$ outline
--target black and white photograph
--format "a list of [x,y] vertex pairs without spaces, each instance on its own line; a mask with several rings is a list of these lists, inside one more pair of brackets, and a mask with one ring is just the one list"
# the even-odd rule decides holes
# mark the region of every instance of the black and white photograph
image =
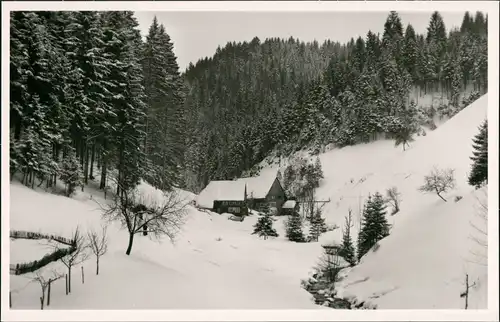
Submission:
[[[458,2],[447,1],[448,6],[388,6],[377,10],[359,3],[350,10],[242,10],[204,10],[203,5],[189,10],[148,9],[146,3],[131,8],[80,6],[10,9],[3,14],[2,79],[2,254],[2,272],[2,312],[30,311],[37,313],[65,310],[69,320],[73,310],[320,310],[326,314],[335,310],[484,310],[498,320],[498,256],[498,225],[498,211],[490,208],[496,227],[488,226],[489,193],[498,208],[498,76],[492,81],[492,59],[498,60],[498,37],[493,45],[491,17],[498,28],[498,12],[470,2],[461,10]],[[488,150],[488,132],[493,139]]]

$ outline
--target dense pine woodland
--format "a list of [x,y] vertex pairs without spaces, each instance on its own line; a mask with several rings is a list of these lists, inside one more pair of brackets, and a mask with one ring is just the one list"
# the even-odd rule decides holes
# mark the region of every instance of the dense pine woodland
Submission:
[[[212,179],[233,179],[250,169],[273,151],[284,155],[305,147],[317,148],[331,143],[340,147],[373,140],[381,135],[388,137],[410,136],[437,114],[450,117],[467,103],[462,94],[466,87],[473,87],[477,95],[487,91],[487,15],[466,13],[460,29],[447,31],[439,12],[432,13],[426,35],[417,35],[411,25],[404,25],[396,11],[388,15],[382,35],[367,31],[367,35],[343,44],[331,41],[306,43],[296,39],[254,39],[249,42],[230,43],[216,51],[213,57],[201,59],[181,74],[173,49],[174,45],[163,25],[154,20],[145,39],[141,37],[133,12],[20,12],[11,13],[10,70],[10,161],[11,177],[17,176],[26,185],[51,187],[61,179],[70,191],[98,177],[100,189],[107,189],[111,178],[116,178],[118,191],[135,187],[142,178],[160,190],[179,186],[198,193]],[[441,92],[449,99],[436,110],[420,108],[418,101],[420,94]]]

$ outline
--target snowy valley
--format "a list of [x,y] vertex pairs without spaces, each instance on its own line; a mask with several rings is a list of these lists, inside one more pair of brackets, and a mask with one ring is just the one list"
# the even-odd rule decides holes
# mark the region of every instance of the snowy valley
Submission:
[[[192,52],[188,39],[170,37],[169,30],[181,30],[170,12],[160,12],[152,18],[142,11],[12,11],[10,15],[10,170],[9,198],[10,262],[9,301],[11,310],[267,309],[282,310],[488,309],[488,15],[482,12],[462,13],[418,12],[404,24],[398,11],[370,13],[379,23],[368,26],[365,34],[342,42],[327,38],[322,42],[270,35],[262,41],[256,36],[249,41],[220,43],[213,55],[179,66],[177,52]],[[355,13],[333,13],[326,30],[347,29],[339,20],[358,21]],[[260,12],[241,16],[258,25]],[[206,13],[214,21],[224,21],[214,12]],[[315,22],[317,13],[303,13]]]
[[[318,192],[321,197],[333,198],[323,211],[328,223],[341,225],[349,207],[358,209],[358,198],[396,185],[402,193],[401,211],[388,219],[392,226],[391,235],[380,242],[380,249],[366,255],[358,265],[340,272],[344,277],[336,286],[339,296],[367,301],[381,309],[406,308],[462,308],[464,303],[459,293],[464,289],[463,281],[466,272],[477,282],[470,295],[470,308],[484,308],[487,303],[487,268],[473,257],[474,244],[470,237],[476,232],[469,223],[477,213],[477,197],[482,198],[481,192],[467,185],[466,176],[470,168],[471,139],[487,112],[487,96],[483,96],[436,130],[416,140],[407,152],[395,148],[392,141],[384,141],[329,151],[320,155],[325,175]],[[282,218],[278,217],[274,225],[280,234],[279,238],[264,240],[252,234],[257,215],[251,215],[242,222],[229,221],[227,215],[199,211],[190,205],[188,219],[174,246],[165,239],[161,244],[142,236],[137,237],[132,254],[125,255],[127,233],[114,224],[109,229],[109,251],[102,257],[100,274],[96,277],[94,258],[84,262],[85,282],[81,282],[80,265],[74,269],[72,294],[65,296],[64,279],[53,282],[50,309],[198,309],[202,308],[275,309],[318,309],[308,292],[301,288],[301,280],[310,277],[322,251],[321,243],[342,240],[338,230],[322,235],[319,243],[292,243],[284,237]],[[89,185],[83,193],[79,191],[72,198],[36,191],[15,182],[11,184],[11,229],[71,236],[77,226],[83,229],[100,226],[102,213],[97,202],[104,203],[103,193]],[[434,165],[452,167],[456,170],[457,188],[447,194],[449,202],[445,203],[435,195],[424,195],[417,190],[425,175]],[[31,281],[31,274],[11,275],[12,305],[18,309],[39,309],[40,285]],[[11,241],[11,262],[41,258],[48,250],[41,241]],[[153,198],[162,198],[162,193],[142,182],[140,192]],[[62,270],[61,264],[55,263],[40,270],[49,277],[54,268]],[[261,170],[261,174],[274,173],[276,166],[270,165]],[[453,146],[446,144],[451,135],[460,143]],[[366,155],[371,157],[370,168],[366,164]],[[184,198],[196,198],[192,194],[184,193]],[[456,196],[464,197],[458,202],[453,201]]]

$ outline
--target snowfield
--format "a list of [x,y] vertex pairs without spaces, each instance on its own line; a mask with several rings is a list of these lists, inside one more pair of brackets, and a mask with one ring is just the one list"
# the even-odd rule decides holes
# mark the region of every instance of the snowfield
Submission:
[[[476,282],[469,295],[469,309],[487,308],[487,266],[471,254],[479,251],[471,238],[475,232],[470,223],[487,225],[478,218],[477,198],[485,198],[484,190],[476,191],[466,183],[472,150],[471,141],[487,112],[487,94],[424,137],[418,137],[405,152],[389,140],[329,151],[320,155],[325,178],[317,192],[319,199],[332,199],[323,209],[328,223],[342,226],[349,207],[353,210],[355,224],[354,233],[359,229],[359,211],[368,195],[396,186],[402,195],[401,212],[387,218],[392,225],[391,235],[382,241],[378,250],[369,252],[357,266],[342,272],[343,279],[337,284],[338,296],[350,297],[375,304],[380,309],[459,309],[464,307],[464,299],[459,296],[465,289],[465,273],[469,274],[470,283]],[[190,205],[187,223],[173,245],[167,239],[159,243],[141,235],[136,236],[131,255],[124,255],[129,235],[114,223],[109,228],[109,251],[101,260],[99,277],[95,275],[95,260],[92,256],[84,265],[85,283],[81,282],[79,266],[74,269],[71,295],[65,296],[64,279],[54,282],[49,309],[322,309],[314,303],[310,294],[301,288],[300,281],[310,275],[322,251],[321,243],[340,242],[341,229],[323,235],[319,243],[295,244],[284,239],[283,218],[278,218],[274,225],[280,235],[277,239],[263,240],[251,234],[258,215],[251,215],[242,222],[228,221],[228,216],[201,211]],[[83,230],[101,225],[101,212],[97,203],[104,203],[103,193],[90,186],[70,198],[33,190],[14,182],[10,186],[11,203],[10,228],[59,235],[69,238],[78,225]],[[433,194],[425,195],[417,190],[433,166],[454,168],[458,187],[445,195],[446,203]],[[13,309],[40,309],[40,285],[30,282],[28,275],[10,276]],[[29,260],[37,251],[32,244],[18,241],[11,243],[11,260]],[[153,200],[161,200],[162,192],[142,183],[140,193]],[[265,164],[261,174],[275,174],[278,166]],[[64,270],[57,262],[42,269],[42,274],[50,274],[52,269]],[[192,193],[181,192],[187,201],[196,198]],[[464,198],[455,203],[456,195]]]
[[[228,220],[228,216],[199,211],[189,205],[188,221],[174,246],[167,240],[158,243],[140,235],[136,236],[131,255],[125,255],[128,237],[126,232],[113,224],[108,231],[110,241],[108,254],[102,257],[99,276],[95,276],[95,259],[91,258],[83,264],[85,273],[85,284],[81,283],[80,266],[73,268],[72,292],[69,296],[65,295],[64,279],[55,282],[52,290],[51,305],[45,309],[277,309],[318,309],[311,299],[311,295],[300,287],[300,280],[308,275],[321,252],[319,244],[293,244],[282,238],[264,241],[251,234],[257,216],[251,216],[241,223]],[[83,230],[100,225],[100,211],[97,202],[105,202],[98,192],[88,188],[85,193],[79,192],[74,199],[32,190],[14,182],[11,186],[11,228],[52,233],[70,237],[77,225]],[[40,285],[30,282],[31,274],[11,276],[12,303],[14,309],[39,309]],[[143,184],[139,187],[141,192],[153,198],[161,198],[161,192]],[[53,269],[64,272],[64,267],[58,263],[49,265],[41,270],[49,277]],[[276,228],[283,236],[283,225],[280,218],[276,223]],[[12,251],[25,252],[21,247],[16,246]],[[185,198],[193,198],[193,194],[185,193]]]

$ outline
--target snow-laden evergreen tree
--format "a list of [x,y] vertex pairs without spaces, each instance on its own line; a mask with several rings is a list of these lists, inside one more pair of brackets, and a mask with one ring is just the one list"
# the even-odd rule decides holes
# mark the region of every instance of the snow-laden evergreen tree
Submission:
[[394,133],[395,145],[396,147],[401,145],[404,151],[406,150],[406,146],[410,147],[410,142],[414,141],[413,135],[414,131],[413,127],[402,125],[398,131]]
[[297,242],[305,242],[305,239],[303,231],[303,221],[299,213],[298,212],[294,212],[293,214],[289,216],[286,222],[286,236],[290,241]]
[[[39,13],[29,12],[19,12],[11,15],[11,43],[13,47],[11,63],[12,72],[11,83],[11,119],[14,132],[12,144],[18,146],[12,151],[16,154],[11,156],[17,166],[23,173],[23,182],[34,187],[35,179],[44,180],[49,179],[56,169],[52,161],[53,145],[58,142],[64,132],[63,119],[59,98],[61,81],[58,76],[62,71],[63,64],[57,59],[61,53],[55,44],[48,23]],[[57,78],[60,82],[51,82]]]
[[464,15],[460,29],[460,32],[464,33],[471,32],[473,28],[474,20],[470,13],[467,11]]
[[444,57],[446,49],[446,40],[447,42],[446,28],[442,17],[439,12],[435,11],[432,15],[427,30],[427,34],[426,39],[429,50],[431,60],[429,61],[431,70],[433,71],[434,78],[432,82],[436,89],[440,82],[444,78],[443,71],[444,61]]
[[379,37],[371,31],[369,31],[366,36],[365,49],[365,60],[366,58],[365,66],[373,70],[377,70],[378,63],[381,53],[381,45]]
[[141,46],[141,36],[137,28],[138,24],[132,13],[127,11],[121,12],[112,11],[103,13],[105,24],[104,32],[106,45],[105,50],[107,56],[114,62],[110,67],[110,79],[113,111],[115,112],[117,120],[111,139],[116,147],[117,189],[117,194],[136,186],[142,176],[144,161],[142,146],[143,142],[145,110],[144,95],[142,84],[142,70],[139,60],[139,50]]
[[143,145],[146,158],[151,160],[153,167],[148,169],[148,181],[156,187],[163,189],[169,189],[178,184],[180,171],[178,167],[182,164],[186,144],[184,135],[185,125],[183,84],[180,77],[177,59],[173,52],[173,44],[163,25],[159,24],[155,16],[144,45],[142,64],[144,75],[144,83],[147,100],[146,136]]
[[325,222],[325,218],[322,217],[322,212],[318,209],[316,209],[310,220],[309,239],[309,240],[314,241],[318,241],[320,235],[326,232],[327,232],[327,227]]
[[402,61],[403,65],[406,70],[411,76],[414,82],[417,81],[418,77],[417,70],[418,52],[416,34],[414,29],[412,25],[408,24],[405,32],[403,45],[402,52]]
[[473,162],[470,173],[468,179],[469,185],[479,188],[484,184],[488,182],[488,123],[486,119],[479,128],[479,133],[474,137],[473,142],[473,146],[474,150],[471,159]]
[[452,64],[451,90],[452,94],[451,95],[451,103],[455,108],[459,108],[460,96],[462,92],[462,72],[461,68],[460,63],[455,60],[455,63]]
[[389,52],[394,58],[397,64],[398,68],[402,66],[402,62],[403,32],[403,27],[401,19],[399,15],[396,11],[391,11],[386,20],[384,27],[384,32],[382,38],[382,43],[385,50]]
[[65,190],[66,196],[70,197],[76,190],[76,188],[83,185],[83,174],[79,163],[73,150],[70,150],[66,158],[62,161],[60,173],[60,179],[64,182],[65,186]]
[[385,200],[381,194],[377,192],[373,197],[369,197],[365,205],[362,222],[361,229],[358,236],[358,260],[362,258],[376,243],[389,235],[390,227],[387,221]]
[[[105,185],[109,154],[111,132],[117,121],[112,102],[112,98],[109,94],[112,89],[111,84],[107,82],[112,62],[105,52],[103,22],[98,12],[92,11],[72,12],[66,30],[67,37],[65,43],[74,71],[72,83],[76,86],[74,90],[74,105],[72,131],[73,141],[78,143],[77,153],[82,161],[85,184],[89,178],[93,179],[95,161],[98,154],[104,162],[101,173],[101,190]],[[79,80],[78,84],[74,80]]]
[[273,219],[271,215],[270,216],[269,211],[259,218],[257,222],[254,226],[254,230],[252,234],[258,234],[260,238],[261,237],[264,237],[265,241],[268,237],[277,237],[279,236],[275,229],[273,227]]
[[343,234],[342,243],[338,252],[338,255],[341,256],[353,267],[356,263],[356,252],[355,248],[354,243],[351,236],[351,230],[353,226],[352,219],[352,212],[349,208],[349,212],[345,219],[345,224],[343,230]]

